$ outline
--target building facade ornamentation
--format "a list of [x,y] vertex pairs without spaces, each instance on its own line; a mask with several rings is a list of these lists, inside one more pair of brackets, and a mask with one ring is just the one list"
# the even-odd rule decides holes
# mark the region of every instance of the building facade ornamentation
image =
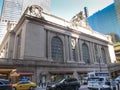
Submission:
[[71,21],[72,26],[75,27],[79,26],[86,27],[88,25],[86,20],[85,19],[85,18],[82,11],[80,12],[73,17]]
[[30,15],[33,16],[40,18],[42,17],[42,13],[43,9],[39,6],[37,5],[33,5],[29,7],[28,6],[28,11],[27,12],[29,13],[26,13]]
[[[42,14],[42,8],[38,6],[34,5],[32,6],[27,8],[26,12],[23,15],[19,21],[16,25],[12,32],[7,32],[6,37],[0,47],[0,66],[4,68],[5,68],[6,65],[7,68],[16,69],[18,73],[23,75],[20,77],[27,75],[30,79],[38,84],[40,80],[46,85],[48,81],[53,82],[55,82],[63,78],[70,76],[70,77],[74,77],[79,79],[86,74],[91,71],[98,71],[100,67],[101,69],[99,70],[104,71],[108,71],[107,64],[111,63],[113,59],[115,62],[115,58],[113,50],[113,46],[111,40],[105,35],[92,31],[88,30],[88,28],[81,28],[82,19],[84,22],[84,19],[82,15],[82,13],[80,13],[74,18],[77,23],[76,23],[80,28],[78,29],[74,28],[76,29],[70,27],[71,22],[69,22],[58,17],[44,12]],[[99,50],[99,54],[101,57],[101,61],[100,66],[99,68],[99,64],[97,61],[95,51],[94,44],[98,44],[97,45],[96,49]],[[11,77],[11,81],[13,80],[14,83],[14,78]],[[108,63],[103,63],[105,62],[102,60],[104,60]],[[44,19],[40,18],[44,16]]]

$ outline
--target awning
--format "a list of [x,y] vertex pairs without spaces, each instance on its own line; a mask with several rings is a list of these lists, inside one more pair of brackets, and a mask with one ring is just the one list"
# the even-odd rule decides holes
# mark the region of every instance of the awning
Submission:
[[14,73],[10,74],[11,77],[24,76],[30,76],[34,74],[31,72],[17,72],[19,73]]
[[30,76],[34,74],[31,72],[19,72],[17,73],[21,76]]
[[14,73],[9,75],[12,77],[16,77],[21,76],[17,73]]
[[57,75],[60,74],[58,75],[69,74],[73,74],[73,72],[48,72],[51,74]]
[[0,77],[4,76],[8,76],[5,74],[0,74]]

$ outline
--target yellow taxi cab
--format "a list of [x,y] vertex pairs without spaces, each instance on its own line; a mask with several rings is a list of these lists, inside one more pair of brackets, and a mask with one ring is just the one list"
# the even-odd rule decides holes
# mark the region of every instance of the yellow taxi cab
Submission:
[[13,90],[33,90],[37,87],[36,83],[32,82],[28,80],[29,81],[19,81],[18,83],[11,85],[13,86]]

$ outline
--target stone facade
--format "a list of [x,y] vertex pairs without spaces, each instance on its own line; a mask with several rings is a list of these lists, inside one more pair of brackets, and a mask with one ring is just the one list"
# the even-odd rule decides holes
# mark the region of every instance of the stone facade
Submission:
[[[80,78],[80,75],[85,74],[88,72],[93,71],[99,71],[100,69],[103,71],[108,71],[107,65],[115,61],[115,56],[113,47],[110,36],[105,35],[101,34],[90,29],[90,26],[88,29],[88,24],[81,26],[83,25],[79,25],[73,26],[71,23],[63,19],[47,13],[40,11],[42,10],[38,6],[34,7],[41,10],[36,11],[34,15],[32,15],[29,8],[27,9],[13,30],[9,31],[6,35],[0,47],[0,52],[1,52],[0,56],[4,62],[3,61],[1,65],[6,65],[6,67],[16,68],[17,72],[32,72],[33,74],[31,77],[33,81],[39,83],[40,80],[45,83],[48,81],[54,81],[56,76],[56,80],[57,79],[59,79],[63,76],[70,76],[78,78]],[[40,17],[37,16],[39,13]],[[58,74],[59,77],[57,77]],[[6,61],[8,60],[9,62]]]

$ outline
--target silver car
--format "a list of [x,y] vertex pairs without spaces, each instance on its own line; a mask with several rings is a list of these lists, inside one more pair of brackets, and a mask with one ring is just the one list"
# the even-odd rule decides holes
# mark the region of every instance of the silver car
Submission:
[[104,90],[111,90],[111,83],[110,78],[106,77],[92,77],[94,78],[89,78],[88,81],[88,89],[90,89],[91,90],[91,89]]
[[115,78],[116,83],[120,82],[120,76],[116,77],[118,78]]

